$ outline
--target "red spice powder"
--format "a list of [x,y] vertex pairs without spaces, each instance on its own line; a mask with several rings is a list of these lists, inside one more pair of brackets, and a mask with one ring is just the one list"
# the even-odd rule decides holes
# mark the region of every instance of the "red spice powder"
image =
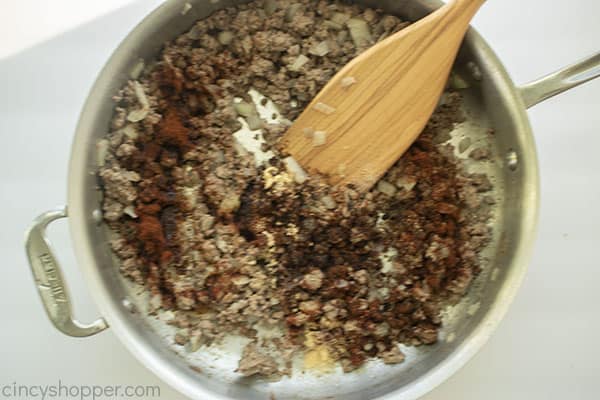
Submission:
[[145,252],[153,258],[161,255],[164,250],[166,242],[165,239],[162,226],[159,219],[155,216],[151,215],[140,215],[140,221],[138,225],[138,234]]
[[145,143],[143,147],[143,151],[141,155],[143,161],[153,161],[157,160],[162,150],[160,146],[158,144],[151,142],[147,142],[149,143]]
[[160,143],[173,146],[179,149],[183,153],[193,147],[189,140],[189,130],[183,124],[176,110],[172,108],[166,110],[163,118],[160,123],[158,129],[158,139]]
[[161,208],[160,204],[155,203],[145,204],[141,203],[137,206],[136,210],[138,214],[145,215],[145,214],[150,215],[156,215],[160,213],[161,209]]

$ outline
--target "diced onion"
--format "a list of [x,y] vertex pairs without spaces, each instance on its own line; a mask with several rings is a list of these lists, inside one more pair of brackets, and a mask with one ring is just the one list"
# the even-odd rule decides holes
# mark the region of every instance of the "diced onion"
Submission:
[[135,109],[137,110],[133,110],[127,115],[127,120],[131,122],[137,122],[141,121],[146,118],[146,117],[149,113],[149,109]]
[[340,83],[343,88],[347,88],[351,86],[357,82],[355,78],[353,77],[345,77],[341,79]]
[[294,71],[299,71],[309,60],[309,58],[302,54],[300,54],[289,67],[289,70]]
[[121,130],[127,137],[134,140],[138,138],[139,135],[138,132],[133,124],[128,124]]
[[278,6],[276,1],[274,0],[265,0],[264,3],[263,8],[266,14],[270,16],[271,15],[277,10]]
[[235,35],[230,31],[223,31],[218,34],[217,39],[220,44],[225,46],[230,44],[234,38]]
[[317,102],[313,107],[315,110],[327,115],[329,115],[333,114],[336,110],[335,108],[321,102]]
[[260,117],[256,114],[255,114],[247,117],[246,116],[246,121],[250,130],[257,130],[263,128],[264,124]]
[[340,30],[337,35],[336,38],[338,44],[342,45],[347,41],[348,35],[349,34],[347,30]]
[[149,114],[150,108],[150,104],[148,99],[142,86],[138,81],[134,81],[133,85],[135,94],[140,105],[140,109],[133,110],[128,114],[127,119],[131,122],[137,122],[142,120]]
[[283,160],[286,166],[287,171],[294,177],[295,182],[301,184],[305,182],[308,178],[307,174],[297,162],[294,158],[290,156],[291,157],[287,157]]
[[247,156],[248,154],[248,152],[244,146],[239,141],[236,137],[233,143],[233,147],[240,156]]
[[101,167],[105,165],[105,160],[108,153],[109,144],[109,140],[103,139],[98,142],[96,146],[97,148],[97,164],[100,168]]
[[333,22],[340,25],[344,25],[350,18],[350,16],[346,14],[337,12],[333,13],[330,19]]
[[331,210],[336,208],[336,204],[337,205],[335,201],[331,196],[327,195],[321,198],[321,202],[323,203],[326,208]]
[[135,80],[137,80],[140,76],[145,66],[145,63],[143,59],[139,59],[130,72],[130,77]]
[[280,124],[288,127],[292,126],[293,122],[286,118],[281,118],[279,121]]
[[312,54],[316,56],[324,56],[330,52],[329,47],[326,41],[322,41],[317,44],[313,46],[309,49],[309,53]]
[[314,136],[315,131],[313,128],[309,127],[306,127],[302,129],[302,131],[304,135],[307,139],[312,139]]
[[294,17],[300,9],[302,5],[298,3],[294,3],[289,6],[286,11],[285,16],[285,20],[286,22],[290,22],[292,21]]
[[149,102],[143,87],[142,86],[139,82],[140,81],[134,81],[134,90],[139,103],[142,108],[149,108],[150,106]]
[[187,14],[192,8],[192,5],[190,3],[186,2],[184,5],[182,10],[181,13],[183,15]]
[[460,76],[457,74],[453,72],[450,76],[449,81],[449,85],[452,89],[456,89],[458,90],[462,89],[466,89],[470,87],[469,83]]
[[350,18],[346,23],[353,41],[356,47],[364,46],[372,42],[371,34],[367,23],[363,19],[357,18]]
[[252,115],[256,115],[257,113],[255,106],[252,104],[247,102],[241,101],[242,102],[234,103],[233,106],[235,110],[240,116],[244,117],[248,117]]
[[324,131],[315,131],[313,135],[313,146],[315,147],[324,145],[326,142],[326,132]]
[[329,20],[327,20],[322,23],[327,27],[335,30],[339,30],[343,29],[343,25],[336,22]]
[[382,193],[388,196],[392,197],[396,193],[397,189],[394,185],[386,181],[382,180],[380,180],[377,184],[377,190]]
[[416,179],[411,177],[400,177],[396,182],[396,186],[401,189],[406,190],[404,191],[409,192],[415,187],[416,183]]
[[129,205],[123,209],[123,212],[132,218],[138,218],[138,216],[133,205]]

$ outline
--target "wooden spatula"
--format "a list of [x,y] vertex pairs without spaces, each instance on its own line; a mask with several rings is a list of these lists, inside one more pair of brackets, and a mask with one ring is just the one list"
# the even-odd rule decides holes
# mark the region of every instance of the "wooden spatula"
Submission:
[[283,147],[309,172],[321,172],[329,175],[332,184],[354,183],[360,190],[368,190],[401,156],[420,134],[438,103],[462,40],[472,18],[485,0],[453,0],[433,13],[375,45],[353,60],[332,78],[289,129],[283,138]]

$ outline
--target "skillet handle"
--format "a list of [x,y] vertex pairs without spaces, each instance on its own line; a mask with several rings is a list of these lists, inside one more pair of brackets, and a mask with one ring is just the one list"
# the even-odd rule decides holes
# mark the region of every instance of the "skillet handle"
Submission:
[[26,251],[35,282],[47,314],[54,326],[64,334],[75,337],[87,337],[100,332],[108,327],[105,320],[101,318],[90,324],[83,324],[73,318],[70,300],[57,260],[46,237],[46,229],[48,224],[58,219],[67,217],[67,207],[62,208],[44,213],[34,220],[33,224],[26,234]]
[[520,88],[520,92],[526,107],[529,108],[545,100],[563,92],[600,76],[600,52],[599,52],[572,65],[529,83],[524,85]]

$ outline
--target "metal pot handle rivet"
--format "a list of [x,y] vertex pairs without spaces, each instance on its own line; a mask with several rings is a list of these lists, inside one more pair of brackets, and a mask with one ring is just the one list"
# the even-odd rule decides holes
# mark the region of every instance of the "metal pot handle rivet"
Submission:
[[46,229],[49,224],[58,219],[67,217],[67,207],[46,212],[35,219],[31,227],[26,234],[26,251],[37,288],[48,316],[56,328],[66,335],[77,337],[87,337],[105,330],[108,326],[104,319],[99,319],[90,324],[85,324],[74,319],[68,292],[56,259],[51,248],[50,243],[46,237]]
[[543,101],[574,87],[589,81],[600,76],[600,53],[595,54],[567,67],[522,86],[520,89],[521,96],[527,109]]

